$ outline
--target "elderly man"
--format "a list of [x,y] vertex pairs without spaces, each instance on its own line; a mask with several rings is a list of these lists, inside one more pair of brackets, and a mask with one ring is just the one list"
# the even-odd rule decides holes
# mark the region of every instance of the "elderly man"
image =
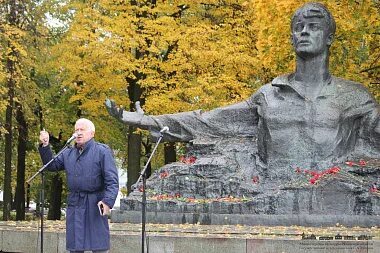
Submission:
[[[75,146],[67,149],[52,162],[47,168],[50,171],[66,170],[68,190],[66,229],[66,247],[68,251],[78,253],[91,250],[97,253],[107,253],[110,247],[110,239],[107,215],[114,204],[118,193],[118,175],[117,170],[111,149],[106,145],[99,143],[94,140],[95,130],[94,124],[88,119],[81,118],[75,123],[76,142]],[[39,151],[44,164],[52,159],[53,154],[49,146],[49,135],[45,130],[40,132],[40,139],[41,143]]]
[[168,126],[171,131],[165,135],[166,140],[173,141],[187,141],[195,139],[246,136],[257,136],[258,151],[256,162],[262,168],[289,168],[289,166],[302,166],[318,169],[326,168],[343,161],[353,156],[379,156],[380,148],[380,137],[379,106],[366,88],[359,84],[332,76],[329,71],[329,48],[333,42],[336,27],[334,19],[326,7],[318,3],[307,3],[296,11],[291,21],[292,43],[296,53],[296,72],[275,78],[272,82],[263,86],[247,100],[240,103],[206,112],[196,111],[168,115],[150,116],[144,115],[140,108],[134,112],[128,112],[117,107],[113,101],[107,100],[106,105],[109,113],[127,124],[150,130],[153,135],[157,135],[163,126]]

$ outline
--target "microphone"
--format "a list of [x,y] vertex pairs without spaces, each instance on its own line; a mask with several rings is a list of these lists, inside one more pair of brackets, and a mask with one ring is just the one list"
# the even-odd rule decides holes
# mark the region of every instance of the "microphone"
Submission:
[[168,126],[164,126],[160,131],[161,135],[163,133],[165,133],[169,131],[169,127]]
[[67,140],[66,145],[70,143],[72,141],[78,137],[78,135],[79,134],[75,133]]

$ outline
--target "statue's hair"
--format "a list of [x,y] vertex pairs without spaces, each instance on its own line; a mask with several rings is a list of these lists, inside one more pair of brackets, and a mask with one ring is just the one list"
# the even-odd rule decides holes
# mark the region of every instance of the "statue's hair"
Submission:
[[335,34],[336,28],[336,23],[333,16],[331,14],[327,7],[320,3],[312,2],[310,2],[305,4],[298,9],[297,9],[292,18],[291,23],[291,28],[293,29],[294,22],[296,18],[300,15],[304,15],[304,17],[315,17],[324,18],[326,21],[329,27],[329,31],[333,34]]
[[91,131],[95,132],[95,126],[92,121],[89,120],[85,118],[81,118],[77,120],[76,123],[76,124],[80,122],[82,122],[86,124],[89,128]]

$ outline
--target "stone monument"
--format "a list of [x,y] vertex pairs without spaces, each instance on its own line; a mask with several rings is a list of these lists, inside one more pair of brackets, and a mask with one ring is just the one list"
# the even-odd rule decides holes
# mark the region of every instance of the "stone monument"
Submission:
[[[365,87],[357,83],[332,76],[329,72],[329,48],[333,42],[336,27],[334,19],[326,7],[318,3],[307,3],[296,11],[291,21],[292,44],[296,53],[296,69],[293,73],[280,76],[262,87],[248,99],[239,103],[205,112],[200,110],[175,114],[152,116],[145,115],[137,103],[136,112],[125,111],[110,100],[105,101],[110,114],[125,123],[149,130],[156,139],[165,125],[170,131],[164,134],[164,141],[188,142],[189,149],[182,161],[166,165],[155,172],[147,181],[147,222],[220,224],[275,225],[323,225],[372,226],[380,224],[380,191],[378,191],[380,170],[380,126],[379,105]],[[138,188],[121,202],[121,210],[113,215],[113,221],[140,222],[141,196]]]

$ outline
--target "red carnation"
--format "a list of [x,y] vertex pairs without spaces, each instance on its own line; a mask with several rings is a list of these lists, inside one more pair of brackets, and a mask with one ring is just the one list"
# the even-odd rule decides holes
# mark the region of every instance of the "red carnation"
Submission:
[[169,173],[166,171],[162,172],[159,174],[160,179],[165,178],[169,176]]
[[312,184],[315,184],[317,180],[317,179],[313,177],[314,178],[312,178],[308,181]]
[[319,173],[314,171],[310,171],[310,175],[315,176],[319,175]]
[[180,159],[181,162],[187,164],[191,164],[195,163],[196,159],[196,157],[194,156],[187,157],[181,156]]
[[334,174],[338,173],[340,171],[340,167],[334,167],[330,168],[328,171],[327,169],[327,173]]

